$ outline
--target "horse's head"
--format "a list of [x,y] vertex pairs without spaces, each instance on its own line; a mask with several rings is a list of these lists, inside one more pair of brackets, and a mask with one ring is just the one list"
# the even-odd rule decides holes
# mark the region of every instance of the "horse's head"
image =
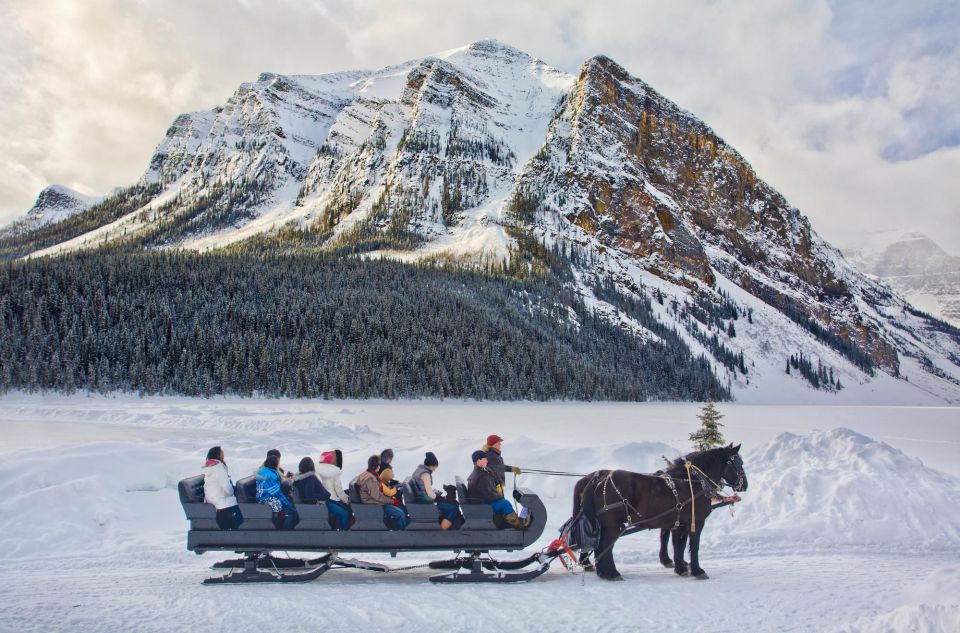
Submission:
[[737,492],[741,492],[746,490],[748,485],[747,477],[743,468],[743,462],[739,452],[742,445],[734,446],[731,444],[723,449],[726,457],[726,461],[722,475],[723,481]]

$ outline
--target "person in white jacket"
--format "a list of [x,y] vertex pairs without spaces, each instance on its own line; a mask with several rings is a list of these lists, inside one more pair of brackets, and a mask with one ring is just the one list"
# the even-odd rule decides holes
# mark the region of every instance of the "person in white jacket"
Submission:
[[325,489],[330,493],[331,497],[326,503],[328,512],[330,516],[331,527],[336,530],[347,530],[355,523],[355,518],[351,509],[349,497],[345,492],[341,481],[342,467],[342,452],[338,449],[336,450],[322,452],[315,471]]
[[325,451],[321,453],[316,469],[316,473],[324,487],[330,492],[332,498],[337,499],[345,504],[349,504],[349,498],[345,492],[341,481],[342,467],[342,452],[338,449],[333,451]]
[[220,529],[236,529],[242,524],[244,520],[236,499],[234,486],[226,465],[224,451],[220,446],[215,446],[209,449],[205,464],[202,470],[204,477],[204,494],[205,502],[212,504],[216,509],[216,521]]

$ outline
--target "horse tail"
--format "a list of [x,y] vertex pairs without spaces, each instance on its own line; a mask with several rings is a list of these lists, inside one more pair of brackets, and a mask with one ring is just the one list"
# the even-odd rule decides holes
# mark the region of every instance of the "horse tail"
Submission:
[[572,517],[576,517],[580,511],[582,506],[582,497],[583,491],[591,475],[587,475],[577,480],[575,484],[573,494],[573,500]]
[[577,517],[581,514],[591,519],[595,519],[597,515],[596,513],[595,496],[596,481],[608,471],[594,471],[577,481],[575,485],[574,492],[573,517]]

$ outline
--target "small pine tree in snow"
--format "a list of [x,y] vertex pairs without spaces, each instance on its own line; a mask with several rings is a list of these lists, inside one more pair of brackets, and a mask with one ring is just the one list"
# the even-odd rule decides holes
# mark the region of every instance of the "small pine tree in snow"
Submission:
[[720,430],[723,425],[719,421],[724,415],[718,412],[712,402],[708,402],[702,408],[697,418],[701,421],[701,428],[697,431],[689,435],[689,439],[693,443],[695,450],[701,451],[724,445],[725,441]]

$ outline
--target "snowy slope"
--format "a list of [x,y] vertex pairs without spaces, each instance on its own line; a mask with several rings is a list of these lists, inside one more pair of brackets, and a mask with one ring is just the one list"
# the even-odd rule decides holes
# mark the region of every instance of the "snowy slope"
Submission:
[[[3,413],[0,470],[6,493],[0,503],[0,572],[18,581],[0,584],[0,630],[182,630],[186,613],[192,627],[261,630],[285,612],[284,630],[316,630],[318,613],[303,604],[319,605],[325,628],[362,631],[401,626],[463,631],[488,630],[492,623],[504,631],[595,631],[598,623],[584,614],[584,603],[613,615],[609,631],[664,628],[695,629],[708,613],[713,631],[954,631],[960,623],[960,537],[957,533],[960,470],[954,458],[943,462],[950,474],[925,465],[952,456],[960,422],[957,409],[721,406],[726,437],[743,442],[749,489],[733,514],[721,509],[708,520],[701,560],[712,577],[707,583],[678,578],[657,563],[655,532],[625,537],[614,550],[625,583],[607,583],[591,575],[570,575],[557,565],[534,583],[514,586],[438,587],[427,582],[430,570],[414,570],[373,577],[364,572],[335,571],[305,586],[201,587],[200,580],[214,574],[209,565],[227,555],[195,556],[184,549],[186,527],[175,488],[179,478],[197,473],[208,445],[223,444],[234,478],[254,471],[268,448],[280,448],[285,466],[334,446],[344,450],[347,473],[358,471],[369,454],[391,445],[398,471],[407,475],[429,449],[441,459],[436,481],[449,481],[468,470],[467,456],[490,431],[504,434],[507,460],[525,467],[582,470],[611,466],[646,471],[659,467],[660,455],[674,456],[689,446],[683,437],[695,427],[695,405],[505,404],[442,402],[363,402],[62,396],[11,395],[0,398]],[[570,510],[573,479],[521,474],[518,484],[536,489],[544,498],[550,515],[541,544],[548,542]],[[367,556],[395,568],[431,561],[431,554],[401,554],[399,558]],[[373,591],[391,605],[385,609],[369,609],[363,599]]]

